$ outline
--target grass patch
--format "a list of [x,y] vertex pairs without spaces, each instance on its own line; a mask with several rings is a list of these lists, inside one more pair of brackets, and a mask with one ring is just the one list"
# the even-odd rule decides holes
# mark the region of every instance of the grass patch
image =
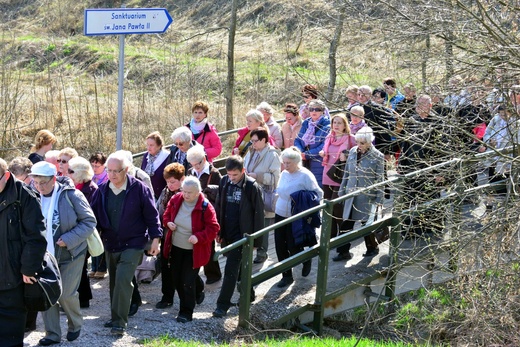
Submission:
[[381,341],[366,339],[359,339],[354,337],[338,339],[330,338],[322,338],[300,337],[285,339],[268,339],[261,341],[257,341],[246,343],[241,341],[226,343],[218,343],[214,342],[205,344],[198,341],[183,341],[167,336],[158,339],[145,341],[143,346],[152,347],[166,347],[170,346],[181,347],[195,347],[206,346],[210,347],[214,346],[227,347],[243,346],[248,347],[314,347],[318,346],[331,347],[349,347],[353,346],[362,347],[404,347],[421,346],[415,343],[413,344],[391,341]]

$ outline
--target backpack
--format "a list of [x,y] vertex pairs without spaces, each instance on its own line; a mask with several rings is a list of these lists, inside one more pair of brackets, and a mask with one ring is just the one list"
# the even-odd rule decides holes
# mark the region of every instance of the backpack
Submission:
[[[24,284],[24,300],[25,306],[28,311],[45,311],[56,304],[61,296],[62,292],[62,283],[58,263],[54,256],[47,251],[46,251],[42,260],[42,263],[40,271],[38,271],[36,276],[37,282],[32,284]],[[22,186],[18,191],[18,199],[15,203],[17,207],[18,217],[21,222],[21,215],[20,209],[21,205],[21,189],[27,189]],[[20,234],[21,232],[21,223],[20,224]]]

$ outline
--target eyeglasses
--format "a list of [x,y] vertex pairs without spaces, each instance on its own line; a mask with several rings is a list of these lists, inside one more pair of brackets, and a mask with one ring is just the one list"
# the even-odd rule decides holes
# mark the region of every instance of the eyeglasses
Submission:
[[36,186],[44,186],[48,184],[52,179],[52,176],[51,178],[45,181],[38,181],[34,179],[33,180],[33,184]]
[[57,158],[57,163],[67,164],[68,162],[68,160],[58,159]]
[[256,140],[251,139],[250,142],[253,144],[257,143],[259,140],[260,139],[254,139]]
[[94,169],[98,169],[102,167],[104,165],[97,165],[91,164],[92,168]]
[[184,144],[184,142],[178,142],[177,144],[177,142],[173,144],[178,147],[185,145]]
[[69,169],[68,170],[68,174],[74,174],[75,172],[73,170]]
[[107,173],[110,174],[119,174],[125,169],[123,168],[119,170],[107,170]]
[[321,112],[324,110],[321,108],[309,108],[309,111],[312,112]]

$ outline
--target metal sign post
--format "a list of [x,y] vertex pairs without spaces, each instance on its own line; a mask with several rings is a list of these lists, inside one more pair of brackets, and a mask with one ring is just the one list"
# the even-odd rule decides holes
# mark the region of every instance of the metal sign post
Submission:
[[111,35],[119,35],[119,58],[118,81],[118,110],[116,140],[116,150],[122,149],[122,133],[124,77],[124,59],[125,35],[134,34],[164,33],[173,21],[167,10],[163,8],[136,8],[128,9],[123,7],[115,9],[86,9],[84,12],[84,35],[88,36]]

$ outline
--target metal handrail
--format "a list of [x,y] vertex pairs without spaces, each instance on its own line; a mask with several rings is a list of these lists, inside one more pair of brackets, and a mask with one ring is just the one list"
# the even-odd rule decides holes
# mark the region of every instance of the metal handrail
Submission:
[[[479,160],[488,157],[492,157],[498,154],[508,154],[512,151],[513,146],[491,152],[483,153],[465,159],[457,158],[409,173],[402,175],[398,175],[382,182],[349,193],[333,200],[325,200],[321,204],[283,220],[249,235],[245,234],[243,238],[215,252],[215,261],[221,255],[229,251],[242,246],[242,278],[240,291],[239,326],[247,326],[249,320],[250,300],[250,294],[252,286],[257,285],[285,271],[314,257],[319,256],[316,299],[312,309],[315,315],[313,326],[314,330],[321,334],[323,327],[323,318],[324,310],[323,305],[326,298],[330,299],[330,294],[326,293],[328,268],[327,264],[330,249],[341,246],[367,235],[383,226],[393,226],[397,228],[391,232],[388,271],[388,277],[385,285],[386,289],[384,297],[393,298],[395,291],[395,270],[392,270],[393,264],[397,264],[397,253],[400,241],[400,220],[399,215],[408,212],[416,213],[421,210],[429,207],[429,203],[421,204],[413,210],[394,211],[397,217],[388,217],[339,236],[330,241],[330,227],[332,218],[332,209],[334,205],[373,189],[382,188],[386,185],[400,183],[424,174],[457,164],[474,161],[476,156]],[[282,226],[321,210],[324,210],[322,229],[319,244],[314,246],[269,267],[253,275],[252,270],[253,263],[252,258],[254,240]],[[476,188],[472,187],[461,192],[453,192],[441,199],[450,199],[468,193],[475,192]],[[484,185],[479,189],[486,189],[493,185]]]

